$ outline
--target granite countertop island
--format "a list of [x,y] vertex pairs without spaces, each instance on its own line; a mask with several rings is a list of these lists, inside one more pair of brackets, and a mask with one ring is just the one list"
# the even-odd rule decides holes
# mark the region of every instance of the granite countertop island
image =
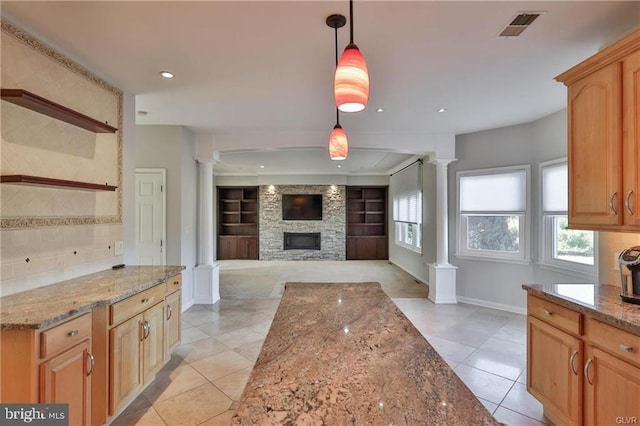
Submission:
[[587,314],[601,321],[630,332],[636,335],[640,335],[640,306],[622,301],[620,297],[621,288],[618,286],[591,284],[549,284],[545,285],[535,284],[525,284],[521,287],[531,294],[565,306],[573,310]]
[[109,304],[119,301],[162,282],[169,277],[180,273],[184,266],[128,266],[124,268],[115,270],[110,269],[68,280],[31,290],[10,295],[0,298],[0,329],[37,329],[44,328],[77,314],[89,311],[96,306]]
[[336,425],[357,424],[385,425],[396,424],[465,425],[494,425],[499,424],[383,291],[378,283],[286,283],[284,294],[262,349],[240,400],[232,423],[237,425],[326,424]]

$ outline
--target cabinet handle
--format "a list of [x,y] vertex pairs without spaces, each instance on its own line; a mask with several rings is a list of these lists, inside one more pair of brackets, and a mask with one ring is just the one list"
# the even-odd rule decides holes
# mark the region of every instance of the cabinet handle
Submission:
[[76,329],[77,330],[73,330],[69,332],[68,333],[68,337],[74,337],[78,335],[79,331]]
[[142,335],[140,339],[141,341],[145,339],[146,339],[147,335],[147,325],[146,321],[145,321],[141,323],[142,331]]
[[573,371],[574,375],[577,375],[578,373],[579,372],[575,369],[574,362],[576,355],[577,357],[578,351],[576,350],[571,354],[569,362],[571,370]]
[[553,313],[551,311],[544,309],[543,311],[545,316],[551,316]]
[[172,284],[177,285],[181,282],[177,281],[173,281],[175,282]]
[[610,209],[613,213],[613,215],[617,215],[618,214],[617,210],[614,205],[614,200],[617,196],[617,191],[613,193],[612,193],[610,197],[609,204]]
[[144,304],[149,302],[149,298],[143,298],[141,301],[142,304]]
[[625,344],[620,344],[619,347],[622,350],[628,352],[633,352],[633,347]]
[[169,320],[172,316],[172,310],[171,305],[167,305],[167,320]]
[[91,375],[92,372],[95,364],[95,358],[93,354],[89,352],[87,352],[87,357],[89,358],[90,364],[90,368],[87,372],[87,376]]
[[627,192],[625,199],[625,206],[627,210],[628,213],[633,216],[634,214],[633,210],[631,208],[630,202],[630,198],[633,193],[633,190],[631,190]]
[[585,365],[584,370],[584,375],[587,381],[590,385],[594,385],[593,384],[589,376],[589,370],[591,365],[593,361],[593,359],[589,359]]
[[147,321],[145,321],[144,324],[144,339],[148,338],[148,337],[150,333],[150,323]]

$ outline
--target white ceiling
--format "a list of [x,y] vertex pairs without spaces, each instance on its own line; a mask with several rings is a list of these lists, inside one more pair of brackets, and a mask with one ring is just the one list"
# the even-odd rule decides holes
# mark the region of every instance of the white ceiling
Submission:
[[[224,149],[238,152],[224,154],[222,166],[251,167],[261,160],[282,172],[290,172],[292,164],[310,173],[320,172],[309,154],[315,146],[315,156],[326,156],[326,141],[335,121],[332,86],[335,56],[333,30],[325,25],[325,17],[336,12],[348,16],[348,1],[234,1],[44,2],[3,0],[0,5],[3,16],[42,38],[125,91],[136,94],[136,109],[149,113],[136,118],[138,124],[184,125],[196,132],[220,135],[234,143]],[[367,59],[371,82],[370,104],[363,113],[341,115],[341,123],[348,133],[352,157],[363,155],[363,161],[345,161],[346,173],[367,173],[361,167],[373,158],[371,150],[370,135],[385,135],[385,151],[395,151],[383,161],[401,161],[417,149],[394,142],[405,134],[460,134],[532,121],[566,107],[566,88],[552,79],[640,23],[640,1],[566,1],[548,2],[368,1],[354,1],[355,41]],[[519,38],[500,39],[497,34],[520,11],[545,11]],[[285,147],[278,142],[283,131],[303,135],[282,155],[266,150]],[[348,25],[339,30],[339,48],[348,44]],[[157,72],[167,69],[177,76],[171,80],[162,79]],[[256,134],[264,136],[264,146],[255,146]],[[445,113],[435,112],[441,107],[448,109]]]

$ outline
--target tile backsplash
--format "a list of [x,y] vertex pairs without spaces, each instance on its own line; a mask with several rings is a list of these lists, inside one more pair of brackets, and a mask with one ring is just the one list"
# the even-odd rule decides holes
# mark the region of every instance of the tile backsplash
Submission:
[[122,224],[102,224],[100,225],[86,225],[17,229],[5,229],[0,232],[0,295],[3,296],[47,285],[110,268],[114,264],[122,263],[122,255],[115,256],[115,242],[123,239]]
[[599,232],[599,283],[620,286],[620,273],[617,268],[616,255],[623,250],[632,246],[640,245],[640,233],[627,233],[605,232]]

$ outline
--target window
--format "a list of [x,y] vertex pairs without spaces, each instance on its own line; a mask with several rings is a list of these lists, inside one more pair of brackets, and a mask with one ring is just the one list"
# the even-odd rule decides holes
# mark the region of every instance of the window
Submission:
[[469,256],[501,260],[528,261],[528,243],[527,238],[529,217],[528,210],[529,165],[489,169],[458,172],[457,177],[458,186],[459,236],[457,255],[461,257]]
[[393,196],[393,220],[395,224],[395,244],[411,249],[420,253],[422,252],[422,176],[421,161],[418,161],[391,176],[390,184]]
[[596,246],[596,235],[593,231],[573,230],[568,230],[568,171],[566,159],[559,159],[540,164],[541,190],[541,216],[542,220],[541,227],[541,263],[556,267],[586,274],[592,276],[596,274],[595,260]]

